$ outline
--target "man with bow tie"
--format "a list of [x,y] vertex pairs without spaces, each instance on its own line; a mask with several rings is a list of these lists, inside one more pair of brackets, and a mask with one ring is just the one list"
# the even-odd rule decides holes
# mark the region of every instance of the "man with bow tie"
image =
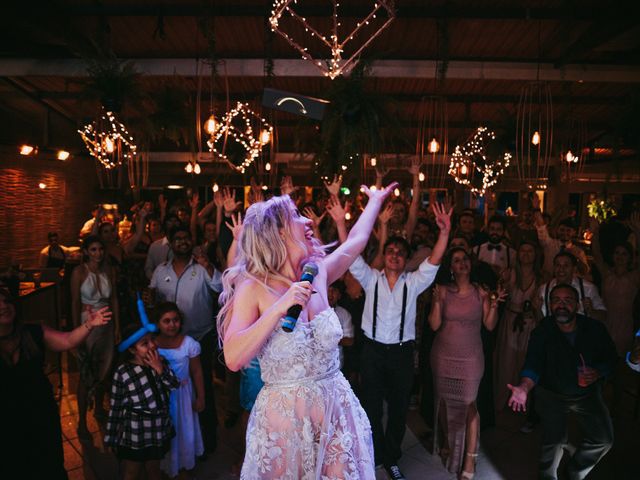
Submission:
[[475,250],[477,258],[491,265],[498,275],[505,270],[515,266],[516,256],[516,252],[505,243],[505,239],[506,223],[504,217],[495,215],[489,219],[487,230],[489,237],[488,241],[478,246]]

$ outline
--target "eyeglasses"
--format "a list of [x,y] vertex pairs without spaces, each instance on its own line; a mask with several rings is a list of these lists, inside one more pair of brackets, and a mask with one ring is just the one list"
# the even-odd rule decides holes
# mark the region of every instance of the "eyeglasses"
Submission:
[[549,301],[553,304],[574,305],[576,304],[576,299],[573,297],[563,298],[557,297],[552,297]]

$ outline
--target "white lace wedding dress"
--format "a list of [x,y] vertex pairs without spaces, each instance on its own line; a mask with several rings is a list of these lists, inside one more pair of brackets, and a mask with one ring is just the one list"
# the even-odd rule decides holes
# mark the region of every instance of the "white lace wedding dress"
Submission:
[[375,478],[373,447],[369,420],[339,368],[339,354],[338,343],[342,336],[341,326],[333,309],[330,308],[318,314],[309,322],[298,322],[293,332],[287,334],[278,326],[261,350],[259,357],[264,385],[257,398],[248,423],[246,452],[240,479],[322,480],[349,479],[369,480]]

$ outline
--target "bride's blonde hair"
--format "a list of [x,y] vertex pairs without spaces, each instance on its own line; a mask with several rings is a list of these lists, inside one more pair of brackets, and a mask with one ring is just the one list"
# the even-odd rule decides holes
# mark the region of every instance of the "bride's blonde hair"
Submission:
[[[236,256],[234,264],[225,271],[222,277],[223,291],[219,298],[221,308],[217,316],[217,325],[220,342],[224,339],[226,329],[231,319],[236,286],[243,280],[247,278],[252,278],[269,290],[274,291],[268,284],[269,279],[279,280],[289,285],[293,282],[289,279],[283,276],[280,272],[288,260],[289,254],[281,231],[285,237],[294,238],[291,229],[292,222],[299,214],[294,204],[288,195],[273,197],[266,201],[254,203],[247,209],[243,224],[242,233],[237,246]],[[314,237],[311,257],[317,258],[325,256],[325,248]],[[307,250],[307,246],[303,241],[295,240],[303,250]]]

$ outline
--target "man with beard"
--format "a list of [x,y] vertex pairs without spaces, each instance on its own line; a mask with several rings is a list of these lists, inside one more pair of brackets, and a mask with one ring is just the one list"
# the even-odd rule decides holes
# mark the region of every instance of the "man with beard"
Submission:
[[508,404],[514,411],[526,411],[527,396],[535,385],[536,409],[542,419],[543,435],[539,471],[541,479],[557,479],[557,470],[567,443],[567,417],[570,411],[574,414],[584,436],[568,463],[569,479],[583,479],[609,450],[613,441],[613,431],[610,417],[602,397],[602,379],[612,371],[617,359],[615,346],[603,323],[577,313],[579,295],[576,289],[568,284],[558,284],[550,291],[550,307],[552,314],[544,318],[538,327],[533,330],[529,341],[527,354],[519,385],[506,385],[512,391]]
[[221,274],[210,264],[206,255],[193,256],[193,245],[190,230],[184,226],[178,226],[169,232],[169,243],[173,258],[162,263],[154,270],[150,285],[150,296],[158,301],[175,302],[183,315],[183,333],[192,337],[201,344],[201,359],[205,390],[205,409],[199,414],[205,450],[205,454],[212,453],[216,447],[216,431],[217,421],[212,380],[213,358],[215,348],[217,344],[214,317],[212,291],[222,292]]
[[553,261],[553,278],[548,282],[540,286],[534,304],[541,312],[543,317],[549,315],[550,309],[549,303],[550,299],[550,293],[554,286],[558,284],[570,284],[579,294],[578,300],[577,312],[604,322],[606,318],[606,307],[594,284],[576,275],[578,266],[578,260],[569,251],[564,251],[557,254]]
[[504,218],[499,216],[494,216],[489,219],[487,230],[489,237],[488,241],[480,245],[474,249],[475,255],[478,260],[483,261],[491,265],[495,272],[499,275],[507,269],[515,267],[516,256],[516,252],[505,243],[505,239],[506,223]]

